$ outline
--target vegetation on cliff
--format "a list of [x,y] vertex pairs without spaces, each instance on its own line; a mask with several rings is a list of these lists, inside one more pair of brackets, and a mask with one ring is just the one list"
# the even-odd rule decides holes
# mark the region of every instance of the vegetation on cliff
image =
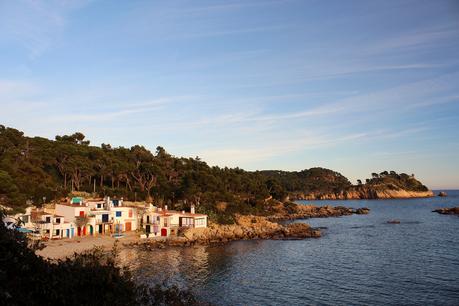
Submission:
[[[38,205],[46,201],[57,200],[66,196],[72,191],[96,192],[100,196],[105,195],[120,197],[130,200],[154,200],[157,205],[169,205],[169,208],[188,209],[191,203],[195,204],[198,212],[207,213],[213,221],[220,223],[232,223],[234,214],[267,214],[272,204],[268,199],[282,200],[296,192],[320,194],[345,192],[354,188],[347,178],[337,172],[322,168],[313,168],[301,171],[259,171],[251,172],[236,168],[211,167],[198,158],[181,158],[172,156],[161,147],[157,147],[154,154],[139,144],[128,148],[103,144],[99,147],[92,146],[82,133],[75,133],[71,135],[56,136],[54,140],[38,137],[27,137],[20,131],[0,125],[0,205],[11,207],[18,211],[26,206],[26,200]],[[375,175],[363,185],[373,188],[399,188],[411,190],[428,189],[411,176],[391,172]]]
[[414,174],[410,175],[403,173],[399,174],[394,171],[385,171],[378,174],[376,173],[372,173],[372,178],[366,180],[366,186],[375,189],[404,190],[409,191],[422,192],[430,190],[419,181],[415,178]]

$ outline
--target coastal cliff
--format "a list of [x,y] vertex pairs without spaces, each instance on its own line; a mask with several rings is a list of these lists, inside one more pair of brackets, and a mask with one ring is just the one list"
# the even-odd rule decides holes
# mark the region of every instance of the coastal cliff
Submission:
[[342,191],[335,193],[311,193],[307,194],[301,193],[296,193],[292,194],[289,198],[291,200],[347,200],[370,199],[395,199],[414,198],[418,198],[433,197],[434,193],[430,190],[426,191],[422,191],[396,190],[384,189],[380,190],[369,188],[361,188],[359,189],[353,189]]
[[369,199],[393,199],[416,198],[433,197],[434,193],[430,190],[412,175],[408,175],[404,173],[399,174],[393,171],[389,172],[385,171],[378,174],[373,172],[371,179],[367,179],[364,185],[360,179],[357,185],[348,186],[330,191],[317,190],[302,192],[292,192],[288,195],[290,200],[346,200]]

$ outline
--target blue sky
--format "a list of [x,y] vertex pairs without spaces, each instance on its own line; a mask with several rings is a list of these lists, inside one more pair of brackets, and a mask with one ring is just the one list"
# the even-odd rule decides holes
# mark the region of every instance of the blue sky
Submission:
[[176,156],[199,156],[211,165],[238,166],[248,170],[263,169],[299,170],[319,166],[337,170],[353,180],[369,177],[371,172],[390,170],[413,173],[431,188],[459,188],[459,4],[455,1],[297,1],[293,0],[195,1],[0,1],[0,123],[23,130],[27,135],[48,137],[82,131],[96,146],[103,142],[118,146],[142,144],[153,150],[159,144]]

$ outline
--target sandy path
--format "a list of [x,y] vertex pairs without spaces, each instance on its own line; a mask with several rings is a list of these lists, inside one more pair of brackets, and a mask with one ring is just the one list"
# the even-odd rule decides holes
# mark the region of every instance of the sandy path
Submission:
[[113,246],[116,240],[119,240],[119,245],[121,248],[123,244],[135,241],[135,240],[139,239],[137,233],[131,232],[133,233],[127,233],[125,237],[118,239],[108,236],[98,236],[94,237],[90,236],[67,239],[53,240],[45,242],[44,243],[46,247],[43,249],[36,252],[36,254],[46,258],[55,259],[61,259],[72,255],[75,253],[80,253],[93,248],[94,247],[102,247],[103,249],[110,250]]

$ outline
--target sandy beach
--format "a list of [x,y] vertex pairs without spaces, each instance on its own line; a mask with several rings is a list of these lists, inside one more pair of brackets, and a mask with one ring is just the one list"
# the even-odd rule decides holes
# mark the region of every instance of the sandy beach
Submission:
[[133,233],[126,233],[125,237],[117,239],[110,236],[103,236],[103,235],[94,237],[92,236],[81,237],[70,239],[51,240],[46,242],[44,242],[45,248],[36,252],[36,254],[48,259],[62,259],[71,256],[75,253],[80,253],[91,249],[94,247],[100,247],[106,250],[110,250],[113,246],[116,240],[120,241],[119,245],[122,246],[123,244],[132,242],[138,240],[139,238],[137,233],[131,232]]

